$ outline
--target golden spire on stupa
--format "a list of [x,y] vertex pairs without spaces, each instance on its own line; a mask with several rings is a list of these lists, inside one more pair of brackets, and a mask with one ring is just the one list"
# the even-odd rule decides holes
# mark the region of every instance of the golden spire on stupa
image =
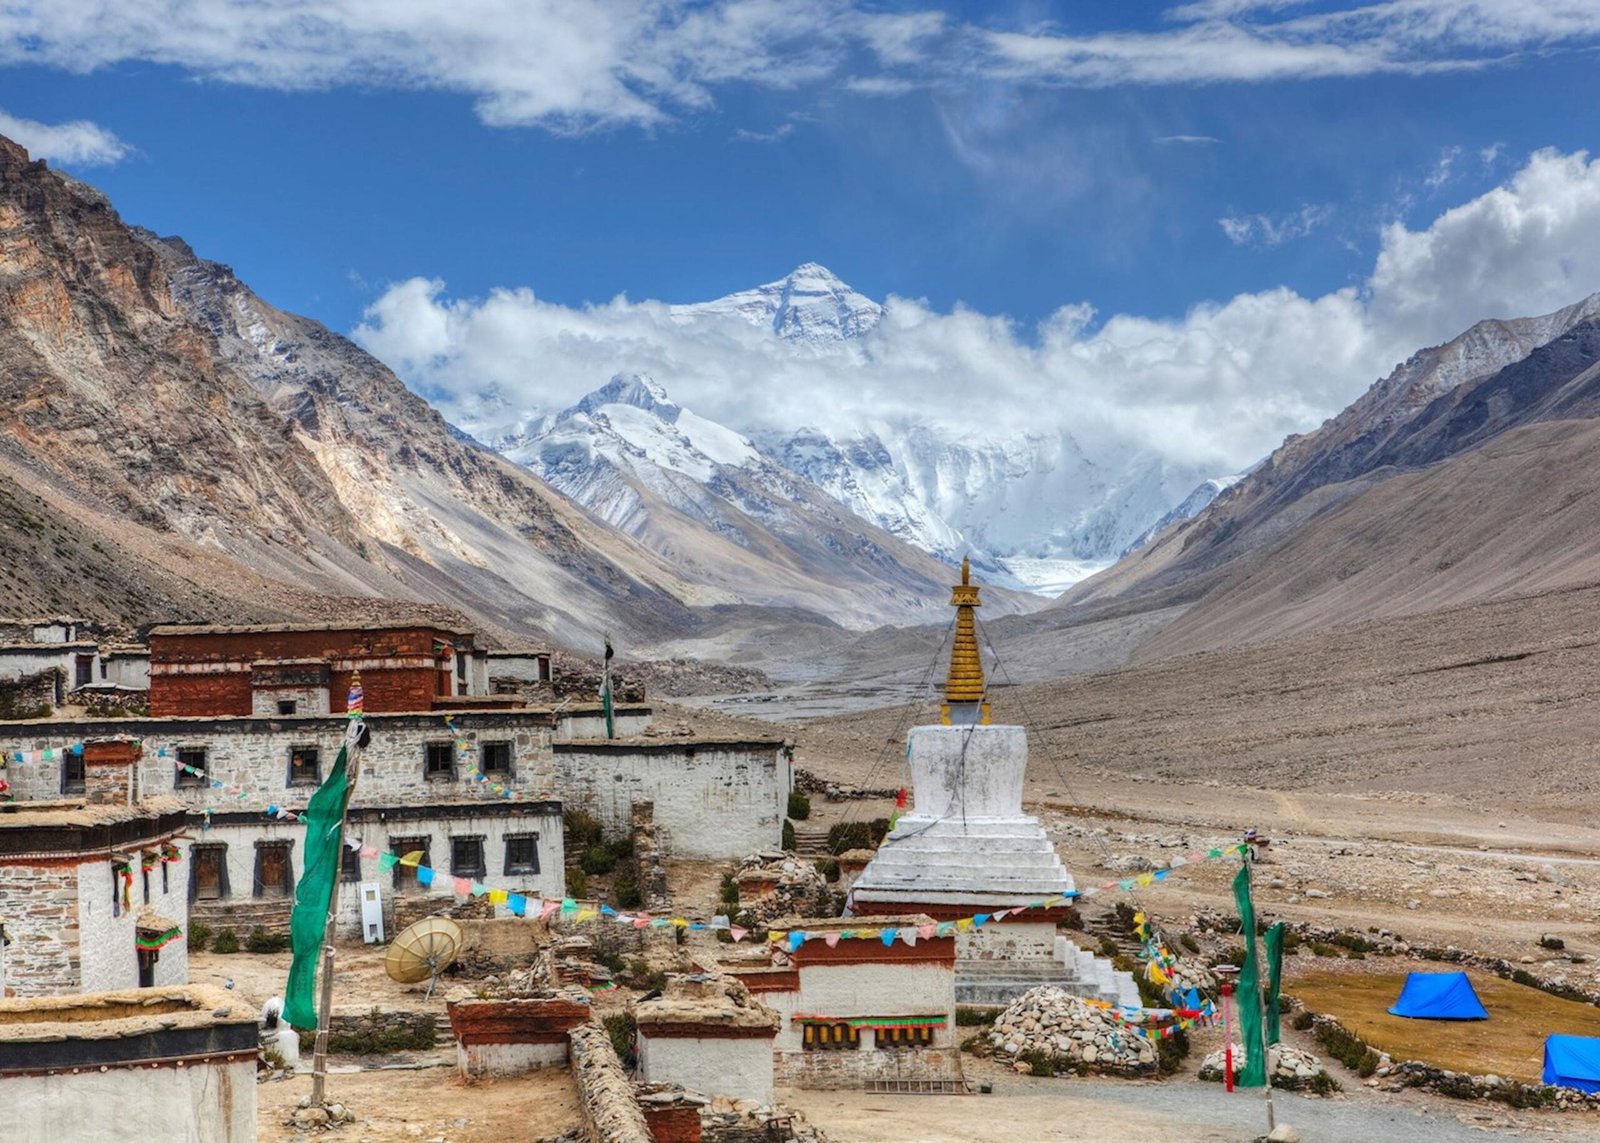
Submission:
[[970,581],[970,559],[963,557],[961,583],[953,587],[951,603],[957,610],[956,629],[941,711],[941,722],[946,725],[975,723],[988,725],[990,717],[989,704],[985,701],[986,685],[976,633],[974,609],[980,606],[980,587]]

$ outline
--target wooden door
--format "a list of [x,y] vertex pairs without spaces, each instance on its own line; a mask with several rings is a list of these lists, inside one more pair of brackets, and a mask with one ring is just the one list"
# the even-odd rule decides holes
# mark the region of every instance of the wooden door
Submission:
[[222,898],[222,863],[224,851],[218,848],[197,846],[191,850],[191,857],[195,864],[196,898],[200,900],[216,900]]
[[289,847],[285,845],[261,846],[259,853],[259,895],[265,897],[281,897],[287,895]]

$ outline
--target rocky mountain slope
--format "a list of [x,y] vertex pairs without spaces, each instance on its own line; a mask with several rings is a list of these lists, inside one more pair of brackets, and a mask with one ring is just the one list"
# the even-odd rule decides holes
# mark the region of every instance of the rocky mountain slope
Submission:
[[54,558],[0,595],[0,609],[28,610],[45,604],[109,624],[129,626],[152,619],[326,616],[360,608],[349,599],[452,604],[471,610],[476,622],[530,636],[587,643],[603,630],[643,640],[695,627],[694,606],[739,604],[739,596],[704,589],[635,543],[599,524],[524,469],[463,438],[371,356],[312,321],[280,312],[253,295],[225,266],[199,259],[183,243],[127,227],[100,193],[35,163],[16,145],[0,139],[0,526],[50,540]]
[[1590,514],[1600,480],[1584,457],[1600,435],[1600,294],[1548,316],[1481,323],[1448,344],[1420,352],[1317,432],[1292,439],[1194,519],[1177,524],[1112,569],[1074,588],[1056,605],[1086,618],[1167,608],[1188,609],[1136,652],[1141,660],[1378,617],[1406,614],[1600,579],[1600,543]]

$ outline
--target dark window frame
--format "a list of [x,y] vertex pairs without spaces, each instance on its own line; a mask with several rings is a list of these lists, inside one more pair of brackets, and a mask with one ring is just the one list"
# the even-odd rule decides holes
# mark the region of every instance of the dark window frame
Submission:
[[[508,876],[535,876],[540,873],[539,850],[540,835],[536,833],[524,833],[522,834],[507,834],[504,838],[504,856],[503,875]],[[523,862],[515,861],[513,857],[513,843],[528,843],[530,860]]]
[[62,794],[82,794],[86,792],[86,769],[82,752],[68,751],[64,753],[61,765],[60,785]]
[[[411,851],[422,850],[420,865],[432,868],[430,856],[431,850],[431,836],[391,836],[388,840],[389,851],[400,857]],[[403,865],[397,861],[392,870],[393,888],[398,892],[410,890],[425,892],[428,888],[421,885],[416,878],[416,868]]]
[[[293,899],[295,887],[293,864],[294,844],[292,840],[278,839],[263,839],[255,841],[255,855],[252,880],[252,896],[257,899],[286,897]],[[275,892],[268,892],[269,886],[263,881],[264,855],[267,850],[284,850],[281,882]]]
[[278,715],[283,717],[294,716],[298,714],[298,699],[278,699],[276,702]]
[[189,856],[189,878],[188,899],[192,903],[202,899],[198,897],[199,883],[198,875],[202,861],[214,854],[218,863],[218,897],[203,899],[225,901],[231,897],[231,887],[229,881],[228,845],[224,842],[204,842],[191,845]]
[[[454,781],[456,777],[456,750],[454,742],[440,742],[434,741],[424,743],[424,759],[423,776],[425,781]],[[440,759],[444,759],[445,765],[440,766]]]
[[[286,786],[316,786],[321,784],[320,747],[314,744],[290,745],[288,754]],[[303,769],[305,765],[304,756],[309,752],[312,774],[310,778],[296,776],[297,765]]]
[[175,767],[175,788],[204,788],[209,786],[210,780],[208,747],[178,747],[176,754],[177,760],[181,765],[196,766],[194,759],[198,754],[198,768],[203,772],[199,775],[194,775],[179,767]]
[[362,870],[360,850],[346,845],[342,849],[339,880],[343,883],[359,883],[362,879]]
[[[486,836],[479,834],[472,835],[454,835],[450,837],[451,869],[451,876],[481,880],[487,874],[486,853]],[[466,862],[462,862],[459,847],[464,844],[475,847],[475,858]]]
[[[511,740],[482,741],[479,748],[479,758],[478,767],[481,773],[513,777],[515,772],[514,767],[515,756],[514,745]],[[498,753],[503,749],[504,761],[503,765],[490,765],[490,753],[492,749]]]

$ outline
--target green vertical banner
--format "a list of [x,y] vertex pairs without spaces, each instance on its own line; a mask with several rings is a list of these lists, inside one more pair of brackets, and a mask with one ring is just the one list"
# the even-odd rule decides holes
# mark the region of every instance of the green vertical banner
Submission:
[[313,795],[303,816],[305,831],[303,871],[297,885],[290,923],[292,959],[285,995],[284,1018],[292,1027],[313,1030],[317,1025],[316,975],[318,961],[322,952],[327,916],[341,866],[339,837],[349,795],[347,768],[348,746],[342,746],[330,774]]
[[1280,921],[1269,928],[1263,938],[1268,966],[1268,983],[1265,1010],[1266,1043],[1270,1045],[1280,1043],[1280,991],[1286,922]]
[[1245,955],[1238,977],[1237,999],[1239,1008],[1239,1024],[1246,1060],[1245,1065],[1238,1074],[1237,1084],[1242,1087],[1264,1086],[1266,1082],[1266,1061],[1262,1035],[1263,1011],[1256,923],[1251,893],[1250,867],[1247,859],[1234,879],[1234,890],[1245,942]]
[[607,739],[615,738],[614,705],[611,678],[611,663],[614,656],[614,651],[608,637],[605,642],[601,696]]

